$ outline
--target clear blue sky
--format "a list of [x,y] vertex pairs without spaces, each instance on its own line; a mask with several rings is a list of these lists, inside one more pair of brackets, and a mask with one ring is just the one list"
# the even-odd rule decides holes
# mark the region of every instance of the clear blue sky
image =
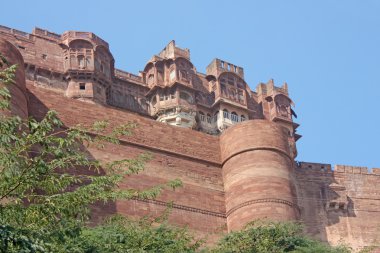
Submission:
[[299,116],[297,120],[301,125],[297,131],[304,136],[298,142],[299,155],[297,160],[374,167],[380,167],[380,0],[323,0],[308,1],[304,0],[252,1],[208,1],[204,0],[178,1],[78,1],[69,1],[6,1],[1,4],[0,24],[28,32],[36,26],[58,33],[68,30],[92,31],[109,43],[118,68],[135,73],[143,69],[146,62],[153,54],[157,53],[173,38],[180,47],[190,48],[192,61],[200,72],[205,72],[205,68],[212,59],[218,57],[245,68],[245,78],[253,90],[258,82],[265,82],[272,77],[279,86],[285,81],[289,84],[290,94],[296,105],[295,110]]

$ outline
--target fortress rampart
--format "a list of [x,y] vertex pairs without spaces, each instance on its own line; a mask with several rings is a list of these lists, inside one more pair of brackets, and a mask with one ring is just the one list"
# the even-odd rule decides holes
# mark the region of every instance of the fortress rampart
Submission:
[[[298,124],[292,121],[294,115],[286,84],[277,88],[272,81],[258,85],[256,91],[251,91],[244,79],[244,73],[241,67],[216,59],[208,66],[206,75],[195,71],[190,60],[190,51],[177,48],[173,41],[158,55],[149,61],[142,74],[136,75],[113,68],[114,60],[107,43],[92,33],[68,32],[60,35],[37,28],[30,34],[0,26],[0,51],[11,62],[19,65],[16,75],[16,85],[12,87],[12,112],[23,117],[30,116],[40,119],[50,110],[56,110],[64,124],[69,127],[78,124],[90,124],[98,120],[106,120],[115,126],[132,120],[138,125],[132,136],[122,137],[120,146],[109,144],[103,149],[89,148],[88,153],[95,158],[106,161],[133,157],[148,150],[154,157],[148,164],[144,172],[126,179],[124,187],[144,188],[179,177],[184,184],[183,188],[165,192],[156,200],[131,200],[93,206],[93,220],[98,221],[107,215],[118,213],[134,217],[146,215],[159,215],[171,201],[175,201],[168,221],[180,225],[187,225],[200,235],[208,235],[211,242],[219,236],[218,232],[224,232],[240,229],[248,222],[260,218],[279,220],[297,220],[305,224],[306,232],[315,237],[333,244],[344,241],[356,248],[376,244],[380,237],[380,169],[337,165],[333,170],[330,164],[296,162],[296,141],[301,137],[296,132]],[[85,41],[77,41],[77,36]],[[74,54],[75,60],[69,61]]]
[[227,224],[228,230],[235,230],[240,229],[250,221],[257,219],[264,218],[279,220],[296,220],[299,212],[296,201],[295,182],[293,176],[293,159],[290,153],[287,129],[280,125],[264,120],[254,120],[241,123],[225,131],[220,137],[223,178],[225,193]]

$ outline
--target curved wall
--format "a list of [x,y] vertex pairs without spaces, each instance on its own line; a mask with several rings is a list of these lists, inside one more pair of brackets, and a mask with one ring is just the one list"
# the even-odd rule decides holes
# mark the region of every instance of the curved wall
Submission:
[[11,99],[11,110],[12,114],[17,115],[23,118],[28,117],[28,101],[26,93],[25,76],[24,66],[24,62],[23,58],[21,54],[15,46],[6,40],[0,38],[0,51],[3,56],[7,59],[10,65],[16,64],[18,65],[15,76],[14,84],[10,85],[8,88],[10,91],[12,96]]
[[227,219],[228,231],[239,229],[252,220],[265,218],[273,220],[293,220],[297,219],[299,212],[296,203],[296,193],[293,175],[293,161],[290,155],[287,130],[283,127],[275,123],[264,120],[250,120],[234,126],[226,130],[220,137],[221,153],[223,168],[223,177],[225,190]]

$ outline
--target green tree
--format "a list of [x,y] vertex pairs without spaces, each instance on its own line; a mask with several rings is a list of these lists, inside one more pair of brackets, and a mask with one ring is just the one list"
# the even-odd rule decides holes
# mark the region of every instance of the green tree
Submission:
[[243,230],[230,233],[220,240],[216,248],[211,251],[215,253],[230,253],[234,252],[245,253],[279,253],[283,252],[304,253],[348,253],[351,251],[347,248],[342,246],[338,247],[332,247],[315,240],[310,239],[303,234],[302,227],[300,224],[289,222],[280,222],[256,221],[247,225],[247,227]]

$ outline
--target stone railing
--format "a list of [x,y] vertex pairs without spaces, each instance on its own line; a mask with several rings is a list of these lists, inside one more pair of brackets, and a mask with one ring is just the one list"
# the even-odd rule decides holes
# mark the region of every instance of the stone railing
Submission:
[[104,46],[105,47],[108,49],[109,48],[109,44],[105,41],[99,37],[94,34],[95,33],[87,32],[72,31],[68,31],[64,33],[61,35],[62,40],[70,40],[83,38],[81,39],[87,39],[92,40],[95,44]]
[[138,76],[128,72],[122,70],[116,69],[115,69],[114,73],[116,77],[120,77],[119,78],[132,80],[142,83],[143,81],[142,77]]

